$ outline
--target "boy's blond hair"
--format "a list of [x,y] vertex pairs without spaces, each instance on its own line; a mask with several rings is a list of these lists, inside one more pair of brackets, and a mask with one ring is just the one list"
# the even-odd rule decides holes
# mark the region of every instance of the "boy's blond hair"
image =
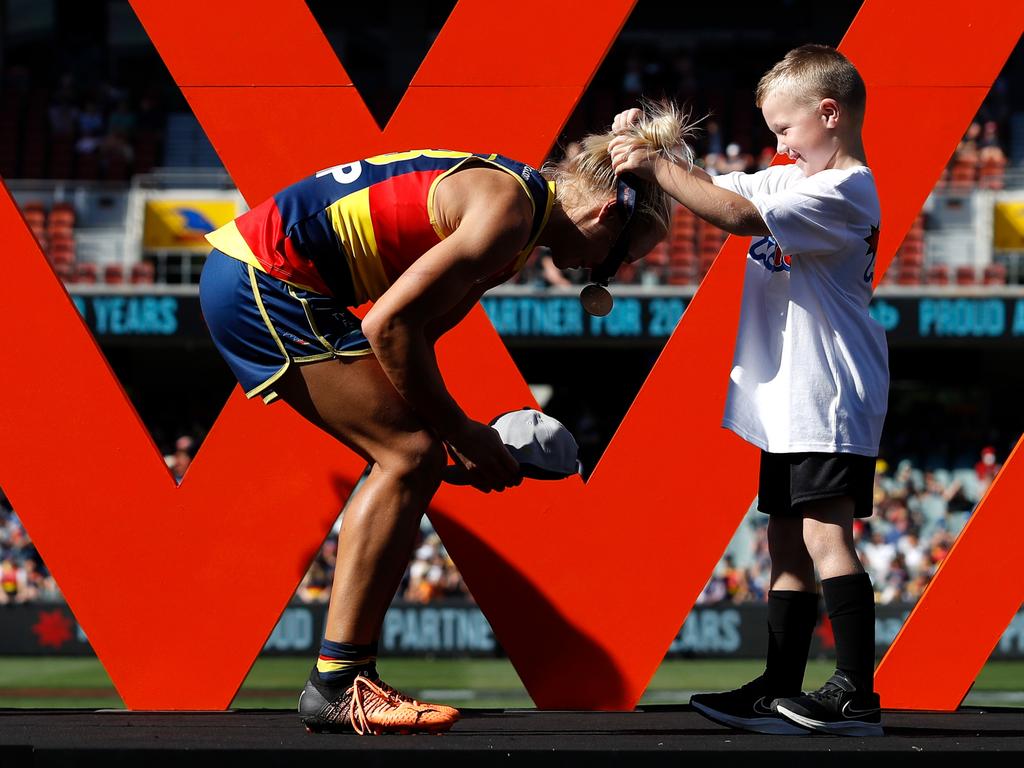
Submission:
[[843,108],[862,118],[866,102],[866,90],[863,80],[852,63],[839,51],[829,46],[812,44],[806,44],[790,51],[761,78],[756,91],[756,107],[761,108],[765,100],[773,92],[784,91],[799,100],[815,105],[823,99],[832,98]]

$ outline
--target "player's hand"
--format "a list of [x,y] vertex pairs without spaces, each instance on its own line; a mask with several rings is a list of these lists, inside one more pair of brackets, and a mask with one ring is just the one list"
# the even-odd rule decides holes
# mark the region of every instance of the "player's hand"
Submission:
[[474,421],[468,421],[459,434],[449,439],[449,446],[454,458],[464,471],[466,480],[474,487],[485,493],[494,490],[499,491],[521,484],[522,475],[518,462],[513,458],[495,430],[487,425]]
[[647,147],[643,147],[634,139],[624,136],[617,136],[609,143],[609,151],[614,172],[618,175],[630,173],[642,179],[650,181],[655,181],[655,165],[658,157],[652,154]]
[[613,120],[612,131],[618,134],[623,133],[633,124],[639,121],[642,113],[640,109],[636,108],[632,108],[617,114]]

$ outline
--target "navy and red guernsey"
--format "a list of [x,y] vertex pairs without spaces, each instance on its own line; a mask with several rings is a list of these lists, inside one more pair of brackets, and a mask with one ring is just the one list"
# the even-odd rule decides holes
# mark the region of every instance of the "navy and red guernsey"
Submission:
[[535,212],[529,242],[513,262],[493,277],[506,279],[522,268],[548,218],[554,198],[554,186],[528,165],[501,156],[439,150],[419,150],[378,156],[325,169],[288,187],[207,236],[211,246],[268,274],[297,287],[332,296],[350,307],[378,299],[413,262],[448,235],[435,218],[433,200],[438,182],[468,164],[494,167],[517,177]]

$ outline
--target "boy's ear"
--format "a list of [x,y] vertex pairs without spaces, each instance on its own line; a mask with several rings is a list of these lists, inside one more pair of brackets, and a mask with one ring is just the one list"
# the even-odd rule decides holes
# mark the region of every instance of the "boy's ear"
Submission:
[[824,98],[819,104],[819,112],[824,119],[826,127],[831,128],[836,127],[838,119],[842,111],[839,104],[835,99],[829,98]]

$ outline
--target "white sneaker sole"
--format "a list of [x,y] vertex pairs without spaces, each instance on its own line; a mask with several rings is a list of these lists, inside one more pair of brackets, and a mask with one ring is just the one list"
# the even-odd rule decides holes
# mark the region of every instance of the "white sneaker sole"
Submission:
[[746,718],[741,718],[729,715],[696,702],[691,701],[691,706],[699,712],[714,721],[726,726],[758,733],[777,735],[797,735],[804,736],[808,735],[808,731],[793,724],[780,717]]
[[827,722],[815,720],[798,714],[789,710],[785,706],[780,704],[776,708],[780,716],[793,723],[815,732],[849,736],[882,736],[884,733],[881,725],[876,723],[869,723],[855,720]]

